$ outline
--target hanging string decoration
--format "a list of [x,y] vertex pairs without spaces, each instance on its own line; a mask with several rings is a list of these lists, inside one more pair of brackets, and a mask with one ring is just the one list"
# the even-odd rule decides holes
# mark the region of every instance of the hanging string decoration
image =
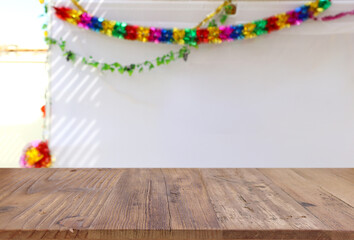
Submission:
[[330,21],[335,20],[342,18],[346,16],[354,15],[354,10],[349,11],[343,12],[342,12],[335,15],[326,16],[321,18],[315,18],[314,20],[326,21]]
[[305,21],[316,17],[331,6],[331,0],[315,0],[317,1],[307,3],[293,10],[266,18],[243,24],[222,26],[217,27],[213,26],[201,28],[199,24],[196,28],[187,28],[183,29],[177,28],[162,28],[134,25],[123,22],[114,21],[91,15],[85,11],[70,8],[64,7],[54,7],[56,16],[60,19],[84,29],[91,30],[112,37],[129,40],[135,40],[145,42],[176,44],[195,46],[205,43],[212,43],[216,44],[224,42],[253,38],[295,25],[299,25]]

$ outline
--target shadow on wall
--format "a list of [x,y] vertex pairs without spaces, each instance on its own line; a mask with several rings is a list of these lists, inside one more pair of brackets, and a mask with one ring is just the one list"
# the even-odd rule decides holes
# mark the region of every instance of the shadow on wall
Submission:
[[[54,162],[54,167],[94,167],[100,157],[98,149],[100,145],[99,138],[100,129],[97,125],[97,120],[98,110],[100,106],[100,96],[101,88],[98,83],[99,79],[99,75],[97,70],[87,66],[82,65],[80,59],[74,64],[66,61],[57,47],[53,46],[50,58],[50,73],[51,79],[50,88],[50,92],[52,103],[52,107],[51,111],[55,113],[51,115],[50,137],[49,137],[51,150],[55,160],[55,156],[60,156],[61,162]],[[67,41],[67,50],[73,50],[72,46],[78,45],[80,41],[78,33],[62,28],[66,25],[54,18],[52,24],[52,37]],[[65,5],[73,7],[68,1],[56,1],[56,5]],[[90,7],[92,1],[86,1],[85,7]],[[99,8],[102,1],[96,6]],[[82,112],[89,113],[83,116]],[[88,109],[83,112],[82,109]],[[85,48],[85,44],[81,47]]]
[[[89,167],[94,165],[99,159],[98,151],[99,143],[96,139],[98,139],[99,129],[96,125],[96,119],[97,109],[100,107],[99,96],[101,89],[97,84],[99,78],[97,74],[93,74],[87,66],[82,66],[79,62],[74,66],[65,66],[72,63],[67,61],[59,54],[52,54],[56,57],[51,62],[51,87],[52,105],[55,109],[55,113],[51,118],[50,143],[51,149],[54,156],[60,156],[66,166],[74,167],[81,166],[85,166]],[[82,108],[90,108],[89,114],[85,116],[75,114]],[[82,67],[82,72],[80,75],[73,69]],[[62,167],[59,161],[53,166]],[[57,77],[59,75],[62,77]]]

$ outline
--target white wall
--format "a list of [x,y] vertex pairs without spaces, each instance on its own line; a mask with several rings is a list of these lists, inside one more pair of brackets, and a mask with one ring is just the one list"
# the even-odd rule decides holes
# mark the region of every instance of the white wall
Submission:
[[[57,47],[52,50],[51,65],[52,123],[50,145],[56,160],[55,167],[354,167],[354,35],[353,18],[347,18],[340,21],[328,23],[312,22],[256,39],[224,44],[217,46],[201,46],[198,50],[194,49],[187,63],[182,61],[131,77],[96,71],[81,65],[66,62]],[[221,2],[182,1],[88,1],[87,8],[97,15],[138,24],[172,27],[192,27]],[[82,54],[109,62],[120,61],[126,64],[156,57],[177,47],[113,39],[93,32],[82,30],[53,18],[53,37],[67,39],[68,48]],[[241,22],[250,21],[295,8],[300,2],[240,2],[238,14],[230,22]],[[354,8],[354,1],[336,1],[328,14]]]

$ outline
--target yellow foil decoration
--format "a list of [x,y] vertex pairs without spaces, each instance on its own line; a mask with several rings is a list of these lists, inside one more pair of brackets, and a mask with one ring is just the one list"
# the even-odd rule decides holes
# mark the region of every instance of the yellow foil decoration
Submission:
[[304,5],[309,6],[309,11],[313,12],[314,14],[315,15],[317,11],[317,9],[318,3],[316,2],[309,2]]
[[72,9],[69,13],[71,18],[68,18],[67,21],[72,24],[75,25],[77,25],[80,20],[80,16],[82,13],[81,11],[77,11]]
[[256,26],[257,25],[253,23],[249,23],[244,25],[243,34],[247,39],[256,37],[257,36],[256,33],[253,32]]
[[39,161],[43,158],[43,155],[41,154],[40,153],[36,148],[32,148],[26,152],[26,157],[28,158],[27,162],[31,165],[33,165]]
[[318,16],[319,13],[323,12],[323,9],[318,7],[319,3],[319,0],[318,0],[314,2],[310,2],[304,5],[309,6],[309,10],[312,11],[314,16]]
[[209,35],[208,34],[208,39],[210,43],[214,43],[217,44],[222,42],[222,41],[219,37],[220,31],[218,27],[208,27]]
[[183,45],[184,43],[185,32],[184,29],[180,29],[174,28],[173,31],[173,38],[176,43]]
[[112,36],[112,34],[114,27],[116,23],[115,21],[105,20],[102,23],[102,28],[101,33],[105,34],[109,36]]
[[137,30],[137,40],[144,42],[147,42],[149,38],[150,30],[149,28],[145,27],[139,27]]
[[275,16],[278,18],[277,23],[277,24],[279,27],[279,29],[288,28],[291,26],[289,25],[291,24],[287,23],[288,17],[288,15],[284,13],[280,14]]

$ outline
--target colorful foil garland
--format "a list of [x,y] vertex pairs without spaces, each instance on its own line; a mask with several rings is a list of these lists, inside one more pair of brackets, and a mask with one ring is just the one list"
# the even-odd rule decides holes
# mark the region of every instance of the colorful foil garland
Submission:
[[307,20],[316,18],[318,14],[328,9],[331,5],[331,0],[315,0],[317,1],[307,3],[291,11],[255,21],[250,23],[235,25],[231,25],[215,27],[199,28],[187,28],[183,29],[175,28],[169,29],[131,25],[123,22],[119,22],[93,16],[86,12],[65,7],[54,7],[56,16],[60,19],[82,28],[91,30],[105,35],[128,40],[134,40],[145,42],[177,44],[195,46],[202,44],[211,43],[216,44],[243,39],[248,39],[253,38],[295,25],[298,25]]

